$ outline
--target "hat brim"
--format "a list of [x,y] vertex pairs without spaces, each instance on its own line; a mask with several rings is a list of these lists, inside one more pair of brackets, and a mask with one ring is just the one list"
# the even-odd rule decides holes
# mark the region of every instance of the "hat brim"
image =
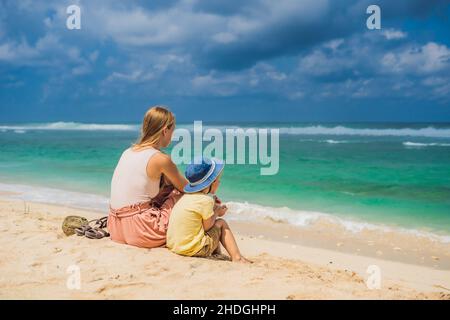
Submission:
[[212,160],[215,161],[215,168],[211,176],[201,183],[197,185],[194,185],[188,184],[184,187],[183,191],[186,193],[193,193],[198,192],[210,186],[214,181],[220,175],[223,170],[225,165],[222,161],[218,160]]

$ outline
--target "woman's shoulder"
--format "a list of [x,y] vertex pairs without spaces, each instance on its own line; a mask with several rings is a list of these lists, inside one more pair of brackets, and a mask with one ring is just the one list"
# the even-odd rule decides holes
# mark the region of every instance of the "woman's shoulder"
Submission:
[[152,148],[138,149],[132,148],[134,147],[130,147],[124,151],[123,155],[133,158],[138,159],[149,160],[155,158],[155,156],[156,160],[161,152],[159,150]]
[[132,146],[127,149],[124,151],[132,152],[130,153],[137,154],[154,153],[161,153],[161,151],[157,149],[152,147],[141,148],[137,148],[134,146]]
[[173,162],[170,156],[170,155],[165,154],[165,153],[155,149],[158,152],[154,153],[154,154],[150,160],[154,163],[158,163],[160,166],[164,166],[170,164],[174,163]]

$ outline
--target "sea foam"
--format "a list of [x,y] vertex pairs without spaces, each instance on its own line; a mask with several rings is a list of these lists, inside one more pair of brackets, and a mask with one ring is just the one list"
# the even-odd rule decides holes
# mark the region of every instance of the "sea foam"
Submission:
[[[277,127],[272,125],[266,128],[279,129],[280,134],[293,135],[323,135],[346,136],[403,136],[441,138],[450,138],[450,128],[437,128],[430,126],[422,128],[353,128],[345,126],[337,126],[329,127],[321,125],[307,126]],[[35,123],[15,125],[0,125],[0,131],[11,130],[73,130],[96,131],[104,130],[117,131],[138,131],[141,124],[109,124],[89,123],[67,122],[53,122],[51,123]],[[213,128],[221,130],[241,128],[245,130],[248,129],[255,129],[264,127],[254,127],[243,124],[242,126],[233,125],[229,126],[220,125],[216,126],[212,125],[203,125],[203,129]],[[188,124],[179,124],[177,128],[186,128],[192,131],[192,125]]]
[[[340,225],[350,232],[357,233],[366,230],[371,230],[401,232],[427,238],[444,243],[450,243],[450,236],[444,236],[418,230],[394,227],[341,218],[331,214],[321,212],[291,209],[287,207],[272,207],[244,202],[226,201],[229,210],[227,214],[227,219],[239,221],[261,221],[267,218],[271,220],[286,223],[300,227],[310,227],[320,220]],[[0,191],[12,192],[12,195],[3,195],[3,197],[18,199],[25,201],[45,203],[98,211],[107,214],[109,209],[109,198],[101,195],[50,188],[46,187],[15,184],[8,184],[0,183]]]
[[64,130],[87,131],[139,131],[139,125],[129,124],[106,124],[88,123],[66,122],[54,122],[52,123],[31,124],[11,125],[1,125],[0,130],[3,132],[8,130],[12,130],[16,132],[31,130]]
[[326,143],[333,144],[338,144],[349,143],[349,141],[341,140],[336,140],[328,139],[330,140],[325,140]]
[[319,125],[318,126],[298,127],[280,127],[280,134],[303,135],[335,135],[337,136],[342,135],[355,136],[353,135],[362,136],[405,136],[428,137],[435,137],[450,138],[450,129],[446,128],[439,128],[429,127],[413,129],[415,128],[386,128],[382,129],[368,128],[353,128],[342,126],[327,127]]
[[285,207],[271,207],[248,203],[236,202],[231,201],[226,203],[229,208],[228,218],[234,220],[260,221],[267,218],[273,221],[286,223],[300,227],[311,227],[317,222],[322,221],[326,221],[332,224],[336,224],[341,226],[346,230],[353,233],[358,233],[367,230],[373,230],[383,232],[397,232],[414,235],[420,237],[424,237],[436,241],[444,243],[450,243],[450,236],[444,235],[439,235],[429,232],[418,230],[404,228],[353,220],[348,218],[344,218],[328,213],[300,210],[295,210]]
[[412,142],[406,141],[408,142],[403,142],[403,145],[407,147],[419,147],[437,146],[442,146],[446,147],[450,146],[450,143],[424,143]]
[[106,197],[94,194],[71,191],[38,186],[33,186],[18,184],[8,184],[0,183],[0,191],[12,192],[12,195],[8,195],[9,198],[18,199],[26,201],[54,204],[77,208],[108,212],[109,206],[109,199]]

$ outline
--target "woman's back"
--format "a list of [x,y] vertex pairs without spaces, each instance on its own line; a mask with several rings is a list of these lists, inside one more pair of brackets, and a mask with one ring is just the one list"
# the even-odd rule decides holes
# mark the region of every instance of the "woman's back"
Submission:
[[129,148],[123,152],[114,172],[111,183],[111,197],[110,204],[113,209],[118,209],[126,206],[149,201],[158,194],[160,181],[157,179],[150,179],[147,175],[147,163],[152,156],[159,152],[159,151],[153,148],[143,149],[145,150],[135,151]]

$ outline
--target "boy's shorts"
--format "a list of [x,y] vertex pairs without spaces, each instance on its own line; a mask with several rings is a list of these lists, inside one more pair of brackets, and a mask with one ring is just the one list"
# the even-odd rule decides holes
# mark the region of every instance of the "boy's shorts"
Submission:
[[206,240],[205,245],[193,256],[198,257],[207,257],[212,255],[212,254],[217,248],[219,246],[221,234],[221,228],[217,226],[213,226],[211,229],[206,232],[205,233]]

